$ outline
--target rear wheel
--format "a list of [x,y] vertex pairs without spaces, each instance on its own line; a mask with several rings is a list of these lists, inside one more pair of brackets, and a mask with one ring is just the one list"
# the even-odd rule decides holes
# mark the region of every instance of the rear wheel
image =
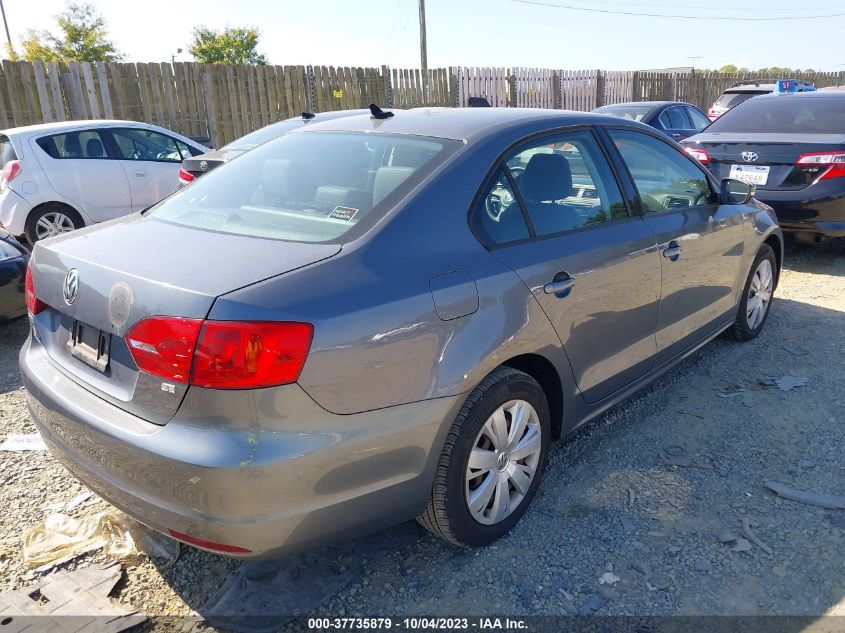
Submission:
[[762,330],[768,316],[773,296],[777,264],[774,251],[768,244],[764,244],[759,251],[753,263],[745,285],[736,320],[728,331],[729,336],[735,341],[747,341],[756,337]]
[[39,240],[57,235],[80,228],[84,225],[82,218],[74,209],[58,203],[50,203],[42,206],[33,211],[27,219],[25,227],[25,235],[28,241],[32,244]]
[[434,534],[456,545],[477,546],[491,543],[509,531],[523,515],[535,493],[545,468],[550,438],[550,415],[546,398],[539,384],[527,374],[510,368],[500,368],[489,375],[470,395],[458,415],[449,433],[439,463],[428,507],[417,521]]

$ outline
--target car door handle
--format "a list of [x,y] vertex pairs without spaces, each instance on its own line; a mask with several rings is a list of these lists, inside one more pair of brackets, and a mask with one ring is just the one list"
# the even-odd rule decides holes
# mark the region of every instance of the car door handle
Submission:
[[564,296],[575,286],[575,278],[567,277],[562,279],[556,280],[545,284],[543,288],[546,294],[553,294],[562,298]]
[[673,133],[672,136],[672,138],[676,140],[680,140],[682,137],[682,135],[677,133]]
[[147,171],[143,170],[134,170],[134,175],[137,177],[146,177],[147,175]]
[[677,243],[673,241],[662,251],[663,256],[670,259],[670,261],[676,261],[679,257],[682,251],[681,247]]

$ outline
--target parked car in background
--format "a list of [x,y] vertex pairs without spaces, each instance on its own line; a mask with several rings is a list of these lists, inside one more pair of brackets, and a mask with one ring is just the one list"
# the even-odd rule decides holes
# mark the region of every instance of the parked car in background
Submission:
[[[352,116],[313,125],[266,142],[146,211],[79,235],[67,234],[35,245],[27,287],[33,329],[19,357],[34,422],[53,453],[97,494],[156,529],[198,547],[239,557],[270,556],[333,541],[418,516],[425,528],[456,545],[486,545],[509,531],[524,513],[540,483],[552,440],[592,419],[726,330],[736,341],[756,338],[766,322],[782,260],[782,236],[769,208],[753,200],[749,184],[718,180],[664,135],[641,123],[591,114],[520,108],[432,108],[401,112],[390,118]],[[573,195],[576,184],[593,192],[589,199]],[[525,166],[517,180],[510,166]]]
[[355,109],[315,113],[304,112],[299,116],[280,121],[263,127],[235,140],[219,149],[183,160],[179,175],[180,185],[185,186],[197,178],[260,144],[286,133],[309,124],[350,116],[370,113],[370,109]]
[[26,315],[27,311],[25,297],[25,274],[29,257],[29,250],[5,230],[0,229],[0,324],[7,322]]
[[735,178],[751,183],[756,187],[755,198],[773,207],[783,230],[801,241],[816,242],[829,238],[845,236],[845,92],[819,91],[805,93],[764,95],[750,99],[713,122],[704,132],[681,143],[690,154],[706,165],[717,178]]
[[807,92],[817,90],[814,86],[807,82],[795,80],[784,80],[776,81],[756,79],[749,79],[741,82],[723,92],[713,105],[708,112],[708,117],[713,121],[732,108],[749,99],[758,95],[769,94],[778,90],[779,82],[791,82],[783,92]]
[[700,131],[710,123],[708,117],[697,107],[689,103],[673,101],[646,101],[615,104],[603,106],[593,110],[594,113],[606,114],[641,122],[651,126],[677,141],[684,139]]
[[209,149],[186,137],[153,125],[128,121],[100,120],[86,120],[35,125],[0,131],[0,159],[2,163],[2,179],[0,183],[0,224],[14,236],[25,235],[30,243],[84,226],[112,219],[149,207],[177,189],[180,164],[185,157],[205,153]]

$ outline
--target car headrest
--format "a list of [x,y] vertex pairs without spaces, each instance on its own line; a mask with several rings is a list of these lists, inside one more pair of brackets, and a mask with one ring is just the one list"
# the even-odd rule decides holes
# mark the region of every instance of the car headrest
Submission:
[[313,202],[316,189],[316,185],[311,175],[301,162],[281,159],[268,159],[264,165],[262,173],[262,189],[266,195],[276,196],[289,200]]
[[373,191],[373,206],[375,206],[391,193],[415,171],[412,167],[392,167],[382,167],[377,170],[375,175]]
[[518,184],[519,189],[525,199],[531,201],[547,201],[558,200],[571,195],[572,185],[572,179],[571,170],[567,159],[559,154],[538,154],[532,155]]
[[103,146],[102,142],[98,139],[89,139],[86,143],[86,157],[93,158],[100,157],[104,155]]
[[69,133],[65,138],[63,149],[65,156],[79,157],[81,153],[81,145],[78,133]]

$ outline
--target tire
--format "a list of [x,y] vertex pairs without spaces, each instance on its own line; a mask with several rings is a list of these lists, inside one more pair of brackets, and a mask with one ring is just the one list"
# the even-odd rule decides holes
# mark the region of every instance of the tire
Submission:
[[[551,435],[550,413],[546,397],[541,387],[530,375],[504,366],[492,372],[469,396],[457,416],[446,439],[436,472],[430,500],[426,509],[417,519],[420,524],[435,535],[453,544],[466,547],[487,545],[506,534],[519,520],[529,505],[539,485],[546,464]],[[507,440],[504,451],[498,451],[489,431],[495,428],[494,413],[498,414],[496,420],[505,420],[507,433],[514,433],[513,422],[521,420],[526,423],[520,437]],[[478,476],[468,480],[470,454],[474,448],[478,449],[475,455],[482,455],[496,464],[493,468],[473,470]],[[509,459],[508,449],[525,455],[530,448],[532,452],[526,457]],[[471,510],[468,499],[475,499],[476,514]],[[493,494],[485,501],[483,492],[491,490]],[[505,506],[507,514],[496,514]],[[533,475],[526,474],[533,465]],[[535,446],[539,434],[539,449]],[[506,495],[499,492],[506,489]]]
[[[767,244],[763,244],[754,260],[744,287],[735,322],[727,331],[728,335],[732,340],[741,342],[751,340],[758,336],[766,322],[770,311],[773,298],[773,293],[778,274],[776,258],[773,249]],[[763,300],[762,315],[754,315],[753,309],[754,303],[751,304],[752,310],[749,309],[750,302],[756,302],[755,298],[765,293],[758,292],[759,288],[755,289],[755,285],[759,286],[760,282],[759,278],[755,281],[759,271],[766,268],[767,261],[769,273],[768,285],[768,301]]]
[[[25,226],[25,238],[33,245],[39,240],[48,237],[80,228],[84,226],[84,221],[77,211],[65,205],[58,203],[48,203],[39,207],[28,216]],[[52,231],[45,226],[45,221],[54,227]]]

